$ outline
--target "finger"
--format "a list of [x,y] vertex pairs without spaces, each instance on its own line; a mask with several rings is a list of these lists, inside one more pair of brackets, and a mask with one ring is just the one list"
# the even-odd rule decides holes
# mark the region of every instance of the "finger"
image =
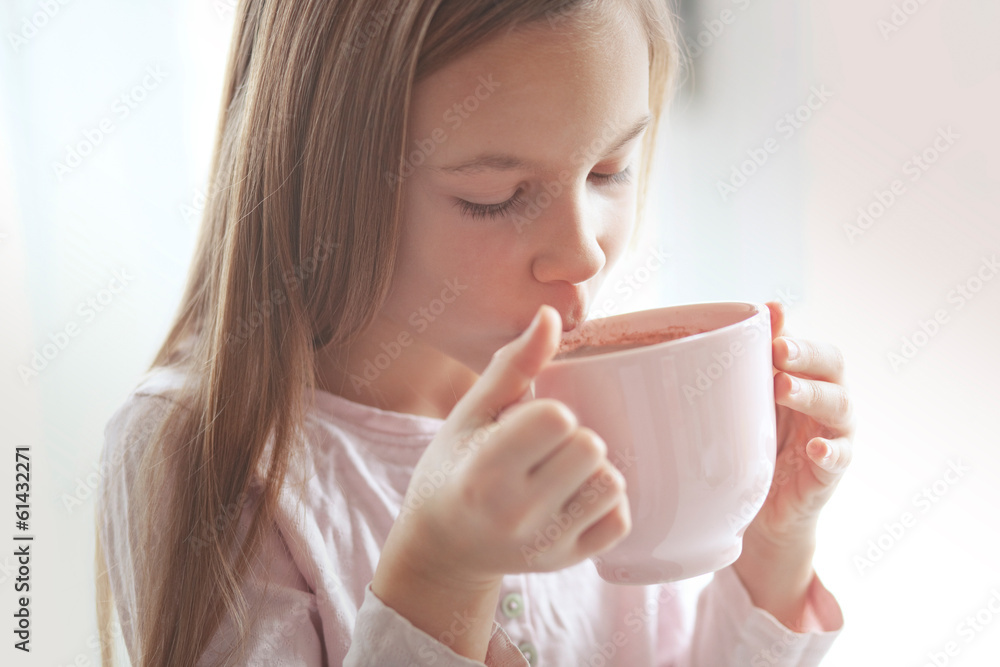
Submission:
[[508,405],[520,401],[531,388],[532,380],[557,350],[561,337],[562,324],[558,311],[547,305],[542,305],[529,326],[519,337],[498,350],[479,379],[458,402],[452,411],[459,423],[469,428],[475,428],[494,420]]
[[503,469],[508,474],[516,474],[522,477],[529,475],[537,466],[574,435],[579,426],[577,416],[563,403],[555,399],[543,398],[516,404],[507,409],[498,419],[500,427],[496,435],[485,443],[480,459],[484,466]]
[[[631,525],[624,478],[612,464],[605,460],[598,470],[589,476],[564,505],[549,508],[544,516],[534,523],[539,527],[532,531],[533,535],[541,534],[553,541],[558,540],[564,545],[560,551],[569,550],[575,560],[588,556],[614,539],[619,539],[627,533]],[[614,517],[606,518],[610,513],[615,513]]]
[[846,389],[840,385],[824,381],[792,376],[787,373],[781,372],[774,376],[776,402],[811,417],[821,424],[838,431],[829,433],[831,437],[850,432],[853,428],[853,404]]
[[814,473],[818,480],[825,484],[832,484],[840,478],[850,464],[853,456],[853,446],[852,441],[848,436],[830,439],[817,437],[807,443],[806,450],[810,459],[815,466]]
[[625,479],[621,472],[611,463],[605,460],[586,480],[566,502],[562,508],[562,512],[574,518],[576,524],[569,530],[575,535],[580,535],[592,525],[624,500],[627,501]]
[[772,341],[773,365],[779,370],[804,375],[814,379],[837,383],[843,381],[845,362],[842,351],[833,344],[783,336]]
[[580,427],[529,472],[531,478],[529,492],[542,500],[537,505],[547,508],[562,508],[584,483],[601,468],[602,463],[606,462],[607,446],[597,433],[587,427]]
[[770,321],[772,338],[776,337],[782,333],[783,328],[785,321],[785,313],[783,304],[776,301],[770,301],[765,304],[770,310]]
[[602,553],[616,545],[630,533],[632,527],[630,505],[626,494],[622,494],[621,500],[614,505],[586,528],[576,539],[577,557],[587,557]]

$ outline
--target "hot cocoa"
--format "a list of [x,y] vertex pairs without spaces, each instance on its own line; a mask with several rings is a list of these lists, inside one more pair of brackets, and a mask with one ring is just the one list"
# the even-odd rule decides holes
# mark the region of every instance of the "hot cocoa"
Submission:
[[674,326],[663,330],[643,332],[626,332],[604,337],[599,341],[588,341],[560,353],[554,358],[555,360],[576,358],[608,353],[655,344],[689,336],[703,331]]

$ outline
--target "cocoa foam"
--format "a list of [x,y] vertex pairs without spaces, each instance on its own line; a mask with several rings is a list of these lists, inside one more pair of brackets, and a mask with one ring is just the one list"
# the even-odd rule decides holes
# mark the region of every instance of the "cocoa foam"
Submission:
[[586,327],[579,332],[564,339],[554,360],[583,357],[607,353],[669,341],[704,332],[704,330],[680,325],[674,325],[651,331],[633,331],[624,322],[609,325]]

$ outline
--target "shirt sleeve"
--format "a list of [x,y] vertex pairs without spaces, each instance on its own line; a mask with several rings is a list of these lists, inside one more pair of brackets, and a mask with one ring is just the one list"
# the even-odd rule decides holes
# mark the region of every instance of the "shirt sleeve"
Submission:
[[842,629],[843,619],[839,604],[815,574],[808,588],[805,614],[806,632],[794,632],[783,625],[770,613],[753,605],[750,597],[732,566],[717,572],[699,596],[690,645],[677,662],[677,667],[720,667],[724,666],[759,667],[813,667],[819,664]]
[[529,663],[498,623],[494,621],[492,635],[488,646],[485,664],[456,654],[446,645],[413,625],[374,594],[370,584],[366,587],[364,600],[358,614],[350,648],[343,663],[344,667],[369,667],[400,664],[432,664],[444,667],[472,667],[484,664],[489,667],[527,667]]
[[[248,610],[255,614],[247,624],[251,629],[240,643],[240,664],[255,667],[281,666],[286,667],[321,667],[327,664],[316,598],[296,566],[279,532],[275,529],[269,531],[243,585]],[[199,667],[207,667],[225,663],[225,651],[231,647],[236,636],[232,617],[227,615],[197,663]]]
[[[240,665],[257,666],[319,667],[327,662],[320,636],[320,623],[316,599],[294,562],[279,530],[273,526],[266,533],[241,587],[247,603],[249,632],[239,646],[235,646],[238,633],[233,619],[227,613],[198,660],[199,667],[220,664],[231,648],[240,651]],[[110,419],[105,430],[105,445],[101,465],[105,473],[98,491],[98,516],[105,561],[124,638],[132,662],[138,664],[134,621],[143,591],[137,589],[136,573],[148,566],[148,560],[138,547],[137,514],[140,508],[133,499],[141,497],[135,485],[141,452],[170,408],[171,401],[159,396],[133,395]],[[249,514],[244,511],[241,516],[241,533],[245,535]]]

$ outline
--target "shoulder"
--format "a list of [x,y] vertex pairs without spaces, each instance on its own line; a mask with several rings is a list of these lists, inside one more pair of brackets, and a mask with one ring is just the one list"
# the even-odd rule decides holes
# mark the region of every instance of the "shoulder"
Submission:
[[176,395],[183,382],[183,376],[172,370],[156,368],[144,375],[111,415],[105,425],[103,446],[100,459],[100,480],[96,490],[97,512],[97,537],[125,640],[130,652],[134,655],[134,622],[141,601],[135,589],[146,562],[138,543],[142,508],[149,506],[162,508],[164,503],[151,501],[148,494],[135,488],[144,454],[159,428],[176,404]]
[[181,371],[171,368],[155,368],[144,375],[106,422],[104,430],[104,443],[101,459],[101,470],[105,476],[124,469],[133,471],[146,447],[173,409],[179,406],[178,399],[185,377]]
[[140,435],[156,428],[168,412],[178,403],[180,390],[186,378],[183,372],[175,368],[159,367],[151,370],[144,375],[109,419],[105,426],[105,437],[106,441]]

